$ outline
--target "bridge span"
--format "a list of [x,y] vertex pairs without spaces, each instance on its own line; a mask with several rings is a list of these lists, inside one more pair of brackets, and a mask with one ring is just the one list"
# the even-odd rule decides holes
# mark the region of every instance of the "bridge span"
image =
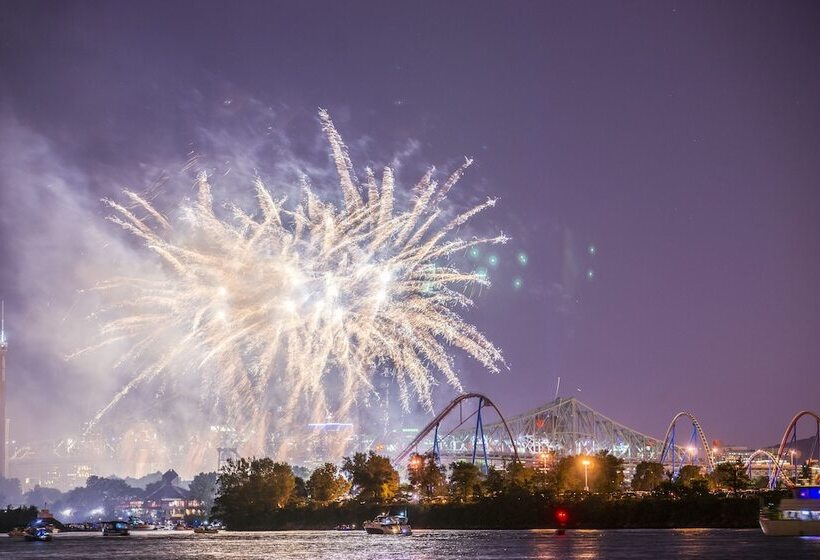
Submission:
[[[394,463],[403,466],[411,454],[432,451],[445,463],[462,460],[474,462],[480,461],[485,468],[492,464],[501,464],[518,459],[540,461],[568,455],[594,454],[605,451],[629,463],[644,461],[660,462],[670,467],[674,477],[686,463],[697,465],[711,473],[718,461],[701,424],[692,412],[682,411],[673,417],[663,439],[653,437],[626,426],[599,412],[576,398],[559,398],[542,406],[512,417],[505,417],[489,397],[478,393],[466,393],[455,398],[422,429],[411,443],[394,457]],[[795,456],[800,456],[794,449],[798,421],[803,417],[809,420],[815,433],[815,445],[804,459],[820,461],[820,416],[810,411],[801,411],[788,424],[778,450],[767,453],[760,451],[750,457],[745,467],[752,468],[752,459],[768,458],[771,465],[770,481],[773,486],[778,479],[789,487],[797,482]],[[787,463],[795,473],[790,477],[786,470]],[[685,424],[681,434],[677,424]],[[691,435],[684,437],[691,425]]]
[[[545,405],[506,419],[488,397],[477,393],[469,393],[456,398],[429,422],[409,445],[394,457],[394,462],[402,465],[413,452],[433,451],[445,462],[464,460],[475,462],[479,458],[485,465],[507,462],[516,458],[537,459],[541,457],[598,453],[604,450],[629,462],[648,461],[659,461],[664,451],[664,441],[630,428],[602,414],[574,397],[557,399]],[[668,454],[680,463],[685,461],[685,452],[673,444]],[[452,418],[457,410],[457,418]]]

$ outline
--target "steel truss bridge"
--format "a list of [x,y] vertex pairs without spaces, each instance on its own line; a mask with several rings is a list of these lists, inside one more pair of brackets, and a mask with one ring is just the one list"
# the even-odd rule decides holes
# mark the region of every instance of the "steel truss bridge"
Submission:
[[[546,454],[553,456],[591,454],[606,451],[629,462],[659,461],[667,446],[672,450],[666,453],[680,464],[686,461],[685,451],[676,445],[664,446],[664,441],[634,430],[602,414],[575,398],[559,398],[543,406],[506,419],[487,396],[476,393],[469,393],[458,397],[442,410],[394,460],[395,464],[403,464],[412,453],[432,450],[445,462],[464,460],[475,462],[479,458],[485,465],[506,462],[515,459],[536,459]],[[456,411],[458,418],[448,424],[446,419]]]
[[[717,461],[700,422],[691,412],[682,411],[673,416],[663,439],[657,439],[630,428],[602,414],[575,398],[558,398],[543,406],[506,419],[489,397],[478,393],[468,393],[456,397],[423,428],[409,445],[394,457],[394,464],[404,466],[411,454],[431,451],[444,463],[459,461],[479,462],[486,469],[491,464],[502,464],[514,460],[536,460],[548,457],[589,454],[605,451],[627,462],[654,461],[670,467],[674,478],[685,464],[699,465],[709,473],[715,468]],[[820,464],[820,415],[810,411],[800,411],[788,424],[776,454],[761,450],[752,454],[745,466],[751,471],[754,459],[768,461],[770,465],[769,483],[773,488],[779,479],[787,486],[793,486],[797,480],[789,477],[786,471],[786,464],[794,464],[794,446],[797,440],[797,423],[802,418],[813,420],[816,433],[815,446],[806,458],[810,463],[816,453]],[[689,437],[685,438],[689,425],[691,429]]]

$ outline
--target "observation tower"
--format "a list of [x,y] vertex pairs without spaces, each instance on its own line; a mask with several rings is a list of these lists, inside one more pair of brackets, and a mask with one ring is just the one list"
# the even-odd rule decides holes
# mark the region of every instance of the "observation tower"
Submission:
[[8,345],[5,337],[4,324],[4,302],[0,302],[0,478],[7,478],[7,431],[6,408],[6,375],[5,356],[8,349]]

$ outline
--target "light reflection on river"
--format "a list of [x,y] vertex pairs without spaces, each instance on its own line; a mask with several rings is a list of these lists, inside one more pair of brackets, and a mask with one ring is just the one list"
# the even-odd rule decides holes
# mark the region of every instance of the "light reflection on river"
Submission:
[[578,560],[583,559],[643,559],[660,560],[668,558],[697,559],[701,558],[759,560],[778,558],[799,559],[820,558],[820,538],[767,538],[758,530],[667,530],[571,531],[560,537],[548,530],[528,531],[480,531],[418,530],[410,537],[369,535],[359,532],[310,531],[245,533],[228,532],[212,535],[165,532],[138,533],[128,537],[103,537],[98,534],[60,534],[51,543],[32,543],[4,538],[0,539],[0,558],[153,559],[272,559],[294,560],[341,559],[350,560],[432,560],[446,558],[471,560],[544,559]]

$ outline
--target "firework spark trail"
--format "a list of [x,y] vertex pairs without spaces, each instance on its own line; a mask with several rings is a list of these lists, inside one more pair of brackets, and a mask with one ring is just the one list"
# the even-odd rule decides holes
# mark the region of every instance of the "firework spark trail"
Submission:
[[[472,161],[468,160],[441,185],[434,181],[432,169],[416,184],[408,211],[396,211],[393,171],[386,167],[379,182],[375,174],[367,168],[365,188],[360,188],[344,143],[326,112],[319,113],[337,170],[344,201],[339,207],[318,198],[304,179],[302,200],[292,211],[283,207],[284,199],[275,199],[260,180],[255,181],[258,217],[233,206],[230,221],[217,217],[206,174],[198,176],[196,199],[183,212],[181,223],[172,223],[145,198],[125,190],[130,207],[108,199],[103,202],[113,210],[110,220],[141,240],[164,264],[166,279],[119,278],[97,288],[124,297],[112,311],[113,316],[102,328],[103,340],[90,349],[126,338],[132,347],[118,363],[134,365],[136,374],[93,419],[93,426],[131,390],[160,376],[167,380],[192,372],[200,382],[205,401],[223,414],[226,425],[250,426],[269,416],[276,399],[271,397],[271,387],[286,388],[284,405],[276,411],[277,421],[285,424],[307,405],[314,420],[326,417],[329,410],[343,416],[358,399],[374,389],[370,380],[381,371],[391,371],[398,385],[402,404],[407,409],[413,396],[428,410],[432,409],[431,392],[439,374],[458,391],[462,390],[448,347],[460,348],[493,373],[504,364],[500,351],[472,325],[465,323],[454,309],[473,305],[464,289],[473,284],[487,285],[486,278],[473,272],[462,272],[450,264],[450,257],[478,244],[507,242],[505,236],[463,239],[451,235],[474,215],[495,204],[494,198],[465,211],[436,229],[441,203]],[[337,379],[341,394],[327,395],[328,379]],[[146,363],[147,349],[154,348],[159,357]]]

